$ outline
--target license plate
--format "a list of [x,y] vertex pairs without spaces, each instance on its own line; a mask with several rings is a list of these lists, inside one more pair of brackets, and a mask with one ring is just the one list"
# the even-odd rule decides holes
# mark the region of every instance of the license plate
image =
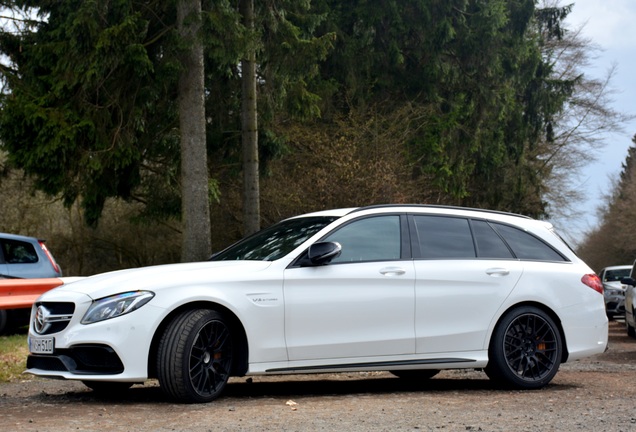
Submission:
[[54,337],[36,338],[31,337],[29,340],[29,351],[34,354],[53,354],[54,350]]

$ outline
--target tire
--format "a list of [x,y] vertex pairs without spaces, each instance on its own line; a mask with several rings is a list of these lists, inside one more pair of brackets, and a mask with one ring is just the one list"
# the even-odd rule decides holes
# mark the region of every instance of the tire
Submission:
[[402,379],[417,381],[422,381],[427,380],[433,377],[438,374],[441,370],[433,369],[421,369],[417,370],[396,370],[390,371],[390,373]]
[[93,381],[86,380],[81,382],[86,386],[90,388],[95,392],[105,396],[109,396],[113,397],[118,396],[123,392],[127,391],[133,384],[132,382],[115,382]]
[[158,348],[157,365],[158,379],[163,392],[176,401],[191,403],[206,403],[218,398],[226,386],[232,369],[233,353],[232,339],[229,327],[221,314],[213,310],[200,309],[185,312],[178,316],[169,324],[161,338]]
[[541,388],[548,384],[558,371],[561,361],[563,348],[560,330],[553,320],[543,311],[535,307],[523,306],[515,309],[507,313],[498,324],[493,334],[489,348],[489,361],[485,371],[490,378],[497,383],[506,387],[518,389],[536,389]]

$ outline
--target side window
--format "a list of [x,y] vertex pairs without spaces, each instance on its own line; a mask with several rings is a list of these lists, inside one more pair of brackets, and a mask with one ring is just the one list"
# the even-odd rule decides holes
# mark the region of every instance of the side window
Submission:
[[486,221],[471,220],[471,224],[477,248],[477,255],[481,258],[486,258],[509,259],[514,258],[513,254],[501,238]]
[[357,220],[344,226],[326,237],[322,241],[332,241],[340,243],[342,247],[342,252],[340,256],[332,261],[332,263],[374,261],[395,260],[400,259],[401,242],[400,229],[400,217],[395,215],[373,217]]
[[493,223],[494,227],[504,239],[513,251],[517,258],[525,260],[550,261],[566,261],[566,259],[543,241],[528,233],[519,229],[504,224]]
[[467,219],[441,216],[421,216],[417,215],[413,217],[419,238],[421,257],[427,259],[460,258],[476,258],[475,249],[468,221]]
[[10,240],[2,240],[2,248],[6,264],[13,264],[34,263],[38,262],[38,256],[32,244],[20,241]]

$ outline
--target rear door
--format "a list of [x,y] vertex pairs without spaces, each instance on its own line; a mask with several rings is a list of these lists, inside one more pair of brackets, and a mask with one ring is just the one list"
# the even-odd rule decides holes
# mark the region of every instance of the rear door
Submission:
[[416,349],[418,353],[432,353],[480,350],[484,347],[488,329],[496,312],[519,280],[523,271],[522,263],[514,257],[504,242],[485,221],[477,221],[459,217],[422,215],[413,215],[412,229],[419,240],[414,246],[414,255],[419,256],[415,261],[416,281]]

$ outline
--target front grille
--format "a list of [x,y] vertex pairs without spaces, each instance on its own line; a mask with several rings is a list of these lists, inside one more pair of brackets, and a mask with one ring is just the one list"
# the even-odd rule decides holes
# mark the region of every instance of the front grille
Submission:
[[52,314],[59,315],[73,315],[75,308],[75,304],[71,302],[37,302],[36,307],[41,305],[46,307]]
[[111,347],[104,345],[92,344],[94,345],[78,345],[68,349],[56,349],[55,355],[29,355],[27,359],[27,369],[38,369],[55,372],[62,371],[67,371],[78,375],[85,374],[118,374],[124,372],[124,367],[119,357]]
[[[75,310],[75,304],[71,302],[35,302],[36,315],[30,325],[38,334],[45,335],[52,334],[63,331],[68,325],[72,317]],[[40,316],[37,312],[40,308],[44,308],[46,311],[46,317]],[[45,321],[36,322],[38,319]]]

